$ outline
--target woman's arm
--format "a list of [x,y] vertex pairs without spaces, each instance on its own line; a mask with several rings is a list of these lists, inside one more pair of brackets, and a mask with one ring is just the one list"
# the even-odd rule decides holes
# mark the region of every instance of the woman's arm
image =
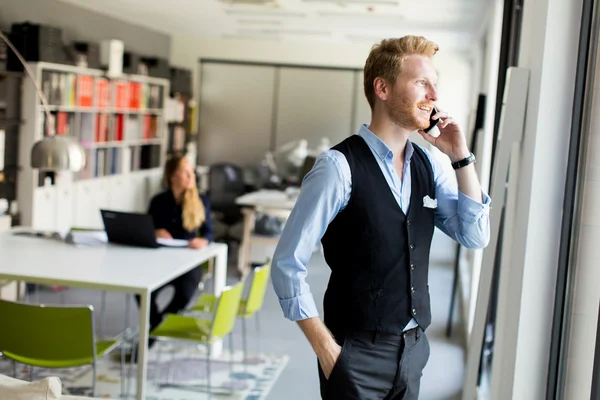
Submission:
[[202,201],[205,209],[205,220],[200,228],[198,233],[199,237],[192,239],[189,243],[190,247],[198,249],[202,249],[214,240],[214,230],[213,223],[211,217],[211,212],[210,203],[205,195],[200,195]]
[[148,213],[152,218],[155,230],[155,236],[158,238],[165,238],[170,239],[173,237],[166,228],[165,213],[164,206],[160,205],[160,200],[158,196],[154,196],[151,201],[148,209]]
[[199,236],[206,239],[209,243],[214,241],[214,227],[213,222],[211,216],[211,208],[210,203],[206,195],[202,194],[201,199],[204,205],[205,211],[205,220],[199,230]]
[[162,228],[161,229],[157,229],[155,230],[155,234],[157,238],[161,238],[172,239],[172,236],[166,229]]

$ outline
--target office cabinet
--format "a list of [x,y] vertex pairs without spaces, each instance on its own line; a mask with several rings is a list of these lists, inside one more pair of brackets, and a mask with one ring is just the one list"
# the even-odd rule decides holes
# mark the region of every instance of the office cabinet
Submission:
[[72,227],[72,222],[73,208],[69,206],[73,200],[73,187],[69,184],[64,186],[58,186],[54,188],[55,190],[55,214],[54,229],[60,232],[66,232]]
[[56,191],[54,187],[50,186],[42,186],[36,188],[34,191],[33,202],[35,206],[33,209],[33,221],[35,221],[32,228],[40,230],[51,231],[55,230],[56,206]]

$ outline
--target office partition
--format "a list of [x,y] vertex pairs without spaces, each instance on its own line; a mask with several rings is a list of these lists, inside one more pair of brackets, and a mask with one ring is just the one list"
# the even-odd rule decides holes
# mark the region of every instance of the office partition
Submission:
[[272,118],[277,81],[276,68],[272,66],[207,62],[201,63],[198,159],[201,164],[208,164],[225,161],[243,165],[259,163],[272,145],[273,122]]

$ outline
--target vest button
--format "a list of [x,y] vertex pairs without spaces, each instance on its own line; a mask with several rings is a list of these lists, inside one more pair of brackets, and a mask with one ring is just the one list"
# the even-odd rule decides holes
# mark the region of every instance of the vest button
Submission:
[[413,250],[414,250],[415,247],[414,244],[411,243],[409,246],[410,249]]
[[416,291],[414,287],[411,287],[411,292],[414,293],[416,292],[414,291]]
[[414,307],[412,310],[412,314],[415,315],[417,315],[417,311]]
[[412,221],[408,220],[407,219],[407,224],[409,227],[412,223]]
[[415,269],[415,265],[413,264],[410,265],[411,270],[414,270]]

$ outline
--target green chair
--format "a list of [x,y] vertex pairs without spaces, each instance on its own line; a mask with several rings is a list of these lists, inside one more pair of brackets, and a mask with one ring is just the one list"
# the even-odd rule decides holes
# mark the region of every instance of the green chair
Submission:
[[[271,266],[271,262],[267,261],[263,266],[254,268],[248,292],[246,297],[240,299],[240,305],[237,317],[241,318],[242,322],[243,350],[244,364],[247,356],[247,349],[246,320],[254,316],[256,321],[257,331],[259,331],[259,324],[258,311],[262,308],[269,279]],[[205,293],[201,295],[196,304],[190,308],[189,313],[205,313],[214,312],[215,305],[217,304],[217,298],[213,295]]]
[[[211,363],[210,345],[228,335],[230,340],[230,372],[233,372],[233,349],[231,332],[234,326],[244,285],[243,280],[237,284],[224,289],[216,301],[214,309],[213,319],[203,319],[185,315],[169,314],[160,325],[150,332],[150,337],[160,340],[178,340],[194,344],[206,345],[208,350],[207,361],[207,381],[206,390],[210,397],[211,389],[210,369]],[[177,387],[170,381],[172,366],[172,361],[169,368],[167,383],[160,386]],[[156,380],[158,377],[158,366],[160,359],[160,350],[157,355],[157,365]],[[181,385],[189,389],[190,385]]]
[[[92,392],[94,397],[96,393],[96,363],[98,358],[107,354],[120,345],[121,349],[121,390],[124,395],[124,364],[125,354],[121,339],[105,340],[96,341],[95,324],[92,306],[55,306],[39,305],[0,300],[0,315],[5,329],[0,329],[0,351],[5,357],[32,367],[51,368],[69,368],[92,364],[93,372]],[[16,376],[16,364],[13,364],[14,372]],[[33,372],[29,375],[33,378]]]

